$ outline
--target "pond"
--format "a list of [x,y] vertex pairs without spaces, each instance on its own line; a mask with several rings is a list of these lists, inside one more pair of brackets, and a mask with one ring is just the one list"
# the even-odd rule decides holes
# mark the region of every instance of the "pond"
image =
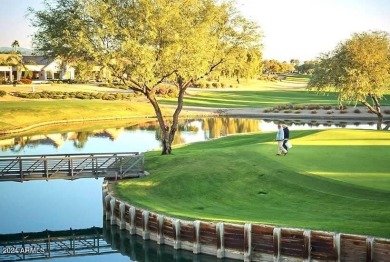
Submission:
[[[41,181],[30,181],[25,183],[9,182],[0,182],[0,208],[1,212],[0,225],[0,234],[11,234],[23,232],[41,232],[47,230],[58,231],[56,230],[84,229],[94,227],[102,228],[106,232],[104,241],[112,245],[115,253],[91,256],[57,258],[52,260],[59,261],[65,259],[69,261],[151,261],[230,261],[228,260],[219,260],[213,257],[201,255],[195,255],[187,251],[179,251],[167,246],[160,246],[152,241],[145,241],[136,236],[131,236],[125,231],[119,232],[118,228],[106,225],[103,218],[102,195],[102,179],[80,179],[72,181],[59,180]],[[0,156],[19,155],[24,155],[114,152],[145,152],[158,148],[160,144],[160,135],[156,121],[130,126],[123,126],[85,130],[81,131],[76,129],[72,131],[51,133],[33,133],[28,135],[0,138]],[[182,120],[174,144],[188,143],[207,140],[238,133],[265,132],[276,132],[275,122],[256,119],[218,118]],[[375,129],[375,123],[340,123],[334,124],[327,122],[311,122],[306,123],[302,122],[289,122],[290,130],[317,128],[357,128]],[[0,261],[4,259],[1,253],[5,247],[0,245]]]

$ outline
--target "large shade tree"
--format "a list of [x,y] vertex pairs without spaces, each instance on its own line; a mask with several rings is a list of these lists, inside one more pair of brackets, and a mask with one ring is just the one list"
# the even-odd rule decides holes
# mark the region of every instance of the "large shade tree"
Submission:
[[[183,101],[187,88],[222,65],[228,63],[237,63],[237,52],[256,49],[261,51],[259,26],[240,15],[233,2],[214,0],[50,0],[44,0],[45,10],[30,10],[32,23],[37,29],[33,41],[35,48],[49,56],[59,56],[75,63],[79,61],[93,61],[98,65],[106,67],[129,88],[144,95],[150,102],[154,109],[162,132],[162,154],[171,154],[171,145],[178,126],[178,118],[183,106]],[[172,116],[165,118],[155,93],[160,84],[173,84],[178,89],[177,106]]]
[[380,105],[380,101],[390,86],[390,39],[388,33],[380,31],[369,32],[356,33],[349,39],[337,46],[335,50],[321,57],[319,63],[315,69],[308,86],[322,92],[330,92],[335,91],[339,93],[338,98],[340,103],[347,102],[360,103],[368,108],[367,109],[378,116],[377,130],[382,129],[383,116]]

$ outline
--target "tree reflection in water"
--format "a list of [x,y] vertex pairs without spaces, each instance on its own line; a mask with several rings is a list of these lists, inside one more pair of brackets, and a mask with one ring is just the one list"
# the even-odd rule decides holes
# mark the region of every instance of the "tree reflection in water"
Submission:
[[[76,130],[72,132],[52,134],[34,134],[26,136],[17,136],[12,138],[0,139],[0,147],[3,152],[8,151],[15,153],[21,152],[26,148],[32,148],[41,145],[50,145],[58,149],[65,141],[72,141],[74,149],[80,149],[84,148],[90,138],[94,137],[103,138],[108,138],[114,142],[123,132],[130,131],[155,131],[154,139],[158,141],[162,141],[162,133],[159,128],[157,121],[152,121],[130,126],[84,131]],[[184,119],[179,124],[177,132],[173,144],[181,144],[186,142],[185,135],[192,134],[196,134],[203,131],[203,140],[206,140],[232,134],[254,132],[260,131],[260,121],[253,119],[246,119],[228,118],[223,118]]]

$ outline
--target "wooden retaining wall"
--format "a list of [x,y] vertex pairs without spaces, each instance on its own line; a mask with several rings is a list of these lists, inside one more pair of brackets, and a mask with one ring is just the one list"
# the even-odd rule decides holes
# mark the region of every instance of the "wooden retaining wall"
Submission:
[[141,236],[145,239],[155,240],[159,244],[164,244],[172,246],[176,249],[189,250],[196,254],[203,253],[217,256],[219,258],[230,258],[245,261],[314,261],[357,262],[361,261],[374,262],[390,262],[390,239],[376,238],[371,237],[338,233],[278,227],[248,223],[244,225],[227,223],[216,223],[201,221],[186,221],[170,217],[163,216],[159,214],[138,208],[117,199],[108,191],[108,185],[106,180],[103,184],[103,211],[107,220],[112,224],[118,225],[123,230],[128,230],[130,234],[136,234]]

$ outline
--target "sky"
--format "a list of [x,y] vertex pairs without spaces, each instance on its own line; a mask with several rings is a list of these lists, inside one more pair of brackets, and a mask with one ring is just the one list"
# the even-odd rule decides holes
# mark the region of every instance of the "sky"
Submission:
[[[259,24],[263,34],[263,59],[275,59],[281,61],[289,61],[296,58],[301,62],[314,59],[322,53],[331,51],[341,42],[351,37],[355,33],[372,30],[380,30],[390,32],[390,0],[385,0],[236,0],[238,8],[244,16]],[[35,30],[26,16],[28,6],[38,10],[42,8],[41,0],[0,0],[0,47],[9,47],[17,39],[21,47],[31,48],[31,36]]]

